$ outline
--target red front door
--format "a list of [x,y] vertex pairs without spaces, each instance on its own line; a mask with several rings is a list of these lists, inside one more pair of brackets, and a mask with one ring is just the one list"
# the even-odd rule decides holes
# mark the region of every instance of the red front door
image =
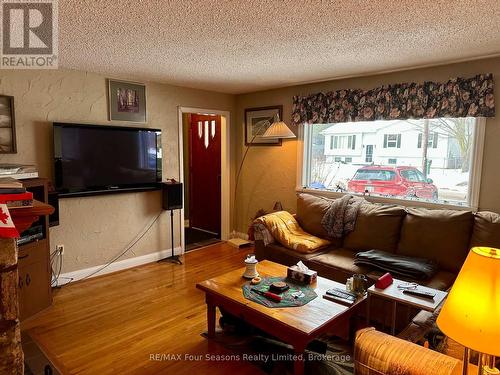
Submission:
[[197,115],[193,114],[191,117],[189,133],[190,141],[189,149],[190,151],[190,171],[189,175],[190,181],[190,196],[189,213],[190,227],[206,230],[215,233],[220,237],[221,217],[221,131],[220,133],[221,120],[220,116]]

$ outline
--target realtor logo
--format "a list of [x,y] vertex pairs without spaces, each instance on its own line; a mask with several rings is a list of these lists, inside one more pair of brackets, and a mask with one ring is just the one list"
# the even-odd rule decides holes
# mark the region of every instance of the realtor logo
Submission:
[[1,46],[0,68],[5,69],[57,69],[57,60],[58,41],[57,25],[58,17],[57,0],[1,0],[2,41]]

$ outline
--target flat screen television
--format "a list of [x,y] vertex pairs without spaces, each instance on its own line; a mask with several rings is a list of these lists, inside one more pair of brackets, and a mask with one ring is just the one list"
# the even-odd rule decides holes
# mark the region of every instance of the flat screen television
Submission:
[[90,195],[122,191],[131,191],[157,189],[162,178],[161,130],[156,129],[144,128],[63,123],[53,123],[55,187],[60,196],[73,196]]

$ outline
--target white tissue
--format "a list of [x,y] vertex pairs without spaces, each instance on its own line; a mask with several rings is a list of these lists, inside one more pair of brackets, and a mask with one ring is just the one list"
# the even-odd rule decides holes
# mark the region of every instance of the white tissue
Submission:
[[300,261],[296,264],[295,268],[301,272],[305,273],[309,271],[309,268],[301,261]]
[[255,257],[255,255],[250,255],[252,256],[247,256],[246,260],[245,258],[245,263],[257,263],[257,261]]

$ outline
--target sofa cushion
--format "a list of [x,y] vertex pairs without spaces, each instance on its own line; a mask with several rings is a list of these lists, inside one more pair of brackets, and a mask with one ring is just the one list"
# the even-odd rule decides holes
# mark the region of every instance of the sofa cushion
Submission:
[[322,197],[320,197],[309,194],[301,193],[303,194],[298,194],[297,203],[297,213],[296,218],[302,228],[307,232],[319,237],[324,238],[328,237],[327,233],[321,223],[322,218],[330,206],[332,200]]
[[274,262],[288,266],[294,265],[298,263],[299,261],[303,261],[306,265],[309,265],[309,260],[315,257],[330,251],[334,248],[328,247],[320,250],[314,253],[301,253],[287,248],[278,243],[272,243],[265,246],[262,243],[261,246],[256,246],[256,256],[259,261],[266,259]]
[[329,268],[340,270],[346,275],[361,274],[365,274],[371,269],[368,267],[355,265],[354,261],[356,253],[352,249],[338,248],[317,256],[311,259],[311,267],[318,272],[320,276],[328,277],[328,274],[319,270]]
[[444,271],[438,271],[431,279],[424,281],[420,281],[419,284],[427,287],[444,291],[448,290],[453,284],[455,280],[457,275],[455,273]]
[[470,243],[470,247],[479,246],[485,246],[489,247],[500,248],[500,215],[492,212],[485,211],[474,214],[474,223],[472,235]]
[[427,258],[437,261],[441,269],[449,272],[458,273],[468,253],[470,236],[472,231],[473,217],[472,212],[468,211],[442,210],[432,210],[420,208],[407,208],[407,214],[403,221],[401,233],[401,237],[398,247],[397,253],[403,255]]
[[375,249],[391,252],[396,252],[399,239],[402,221],[406,214],[405,210],[401,207],[397,206],[368,203],[363,203],[359,210],[354,230],[345,237],[343,243],[343,247],[353,249],[359,251]]

